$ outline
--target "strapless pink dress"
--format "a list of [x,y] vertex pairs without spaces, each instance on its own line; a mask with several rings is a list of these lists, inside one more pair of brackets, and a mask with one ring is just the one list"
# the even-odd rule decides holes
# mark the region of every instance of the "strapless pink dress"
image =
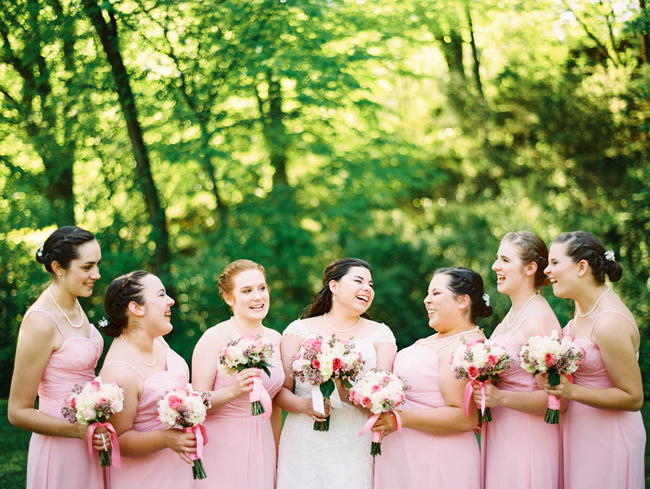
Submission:
[[[557,489],[560,478],[561,441],[559,425],[545,424],[543,415],[534,415],[503,407],[492,407],[492,421],[481,426],[481,441],[484,489]],[[507,391],[529,391],[538,390],[533,376],[521,368],[518,358],[520,347],[509,335],[494,335],[490,338],[501,345],[514,360],[508,370],[501,374],[496,385],[499,389]]]
[[[646,435],[640,412],[598,409],[575,401],[570,401],[567,411],[561,415],[563,446],[564,489],[641,489],[645,488],[644,471],[644,455]],[[598,347],[588,338],[575,338],[575,342],[585,350],[585,360],[573,376],[576,384],[594,388],[607,388],[613,386],[605,367]],[[563,330],[570,334],[571,322]]]
[[[448,435],[435,435],[412,429],[405,428],[400,432],[395,432],[387,436],[382,443],[382,454],[375,457],[375,468],[374,489],[394,489],[398,488],[419,489],[478,489],[480,484],[480,462],[479,447],[474,433],[470,432]],[[421,409],[441,407],[445,406],[445,401],[440,391],[438,380],[439,365],[437,352],[417,343],[398,352],[394,364],[394,372],[408,384],[407,399],[403,409]]]
[[[252,416],[248,395],[243,395],[217,410],[209,414],[204,424],[208,433],[209,443],[205,446],[203,464],[207,474],[206,479],[196,481],[196,489],[271,489],[275,488],[276,468],[276,447],[270,419],[265,420],[260,416]],[[262,373],[260,377],[271,398],[277,394],[284,381],[284,371],[278,360],[278,365],[270,368],[271,376]],[[213,391],[234,383],[235,377],[223,373],[223,367],[219,366],[215,380]]]
[[[34,433],[30,440],[27,466],[26,489],[86,489],[103,488],[103,478],[97,454],[93,453],[92,457],[88,454],[85,440],[80,439],[41,435]],[[52,353],[43,373],[38,389],[38,410],[56,418],[64,419],[60,412],[65,399],[76,385],[82,385],[95,378],[95,369],[103,348],[103,340],[99,332],[91,325],[90,337],[71,337],[65,339],[60,349]],[[50,315],[47,311],[31,309],[26,315],[32,312],[41,312]],[[64,336],[58,324],[56,329]]]
[[[177,453],[170,449],[166,448],[157,452],[142,456],[122,456],[122,468],[111,468],[111,489],[189,489],[193,488],[192,467],[181,459]],[[138,401],[137,413],[134,421],[133,429],[144,432],[168,429],[168,426],[160,421],[157,410],[157,403],[169,390],[186,386],[189,381],[189,369],[184,359],[168,347],[166,354],[167,369],[143,378],[143,392]]]

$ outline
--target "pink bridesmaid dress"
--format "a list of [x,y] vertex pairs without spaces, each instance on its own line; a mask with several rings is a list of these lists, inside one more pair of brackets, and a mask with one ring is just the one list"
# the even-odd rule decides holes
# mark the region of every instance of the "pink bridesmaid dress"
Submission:
[[[399,432],[395,432],[384,438],[381,449],[383,453],[375,457],[375,468],[374,489],[394,489],[398,488],[421,489],[478,489],[480,484],[480,459],[478,443],[473,432],[467,432],[449,435],[436,435],[417,430],[405,428]],[[394,364],[394,372],[408,384],[407,399],[403,409],[423,409],[441,407],[446,405],[438,384],[439,363],[437,351],[417,343],[397,353]]]
[[[561,442],[559,425],[545,424],[543,415],[534,415],[503,407],[492,407],[492,421],[481,426],[481,438],[482,464],[485,489],[557,489],[560,477]],[[514,360],[508,370],[501,374],[496,385],[499,389],[507,391],[532,391],[538,389],[533,376],[521,368],[518,356],[521,347],[508,335],[492,335],[491,339],[503,347]]]
[[[251,415],[251,406],[248,395],[242,395],[224,406],[210,413],[204,424],[208,434],[209,442],[204,448],[203,463],[207,475],[206,479],[196,481],[196,489],[271,489],[275,488],[276,466],[276,446],[270,419]],[[262,372],[260,379],[272,399],[277,394],[284,382],[284,373],[278,358],[278,364],[270,368],[271,377]],[[213,390],[231,385],[237,378],[233,375],[227,375],[220,364],[218,368]]]
[[[574,401],[570,401],[567,411],[561,415],[561,423],[563,442],[564,489],[641,489],[645,488],[644,471],[644,454],[646,435],[640,411],[607,410],[596,408]],[[605,367],[599,349],[590,339],[598,317],[593,320],[588,338],[575,338],[575,342],[585,350],[585,359],[574,375],[575,384],[593,388],[607,388],[613,386]],[[622,318],[633,325],[638,334],[635,323],[628,317],[621,314]],[[563,329],[571,336],[571,322]]]
[[[167,448],[144,456],[122,456],[122,468],[111,468],[111,489],[189,489],[193,487],[192,469],[189,464],[183,461],[175,451]],[[143,432],[168,429],[168,426],[160,421],[157,410],[157,402],[170,390],[188,385],[189,379],[189,369],[184,359],[168,347],[166,353],[166,370],[155,373],[145,377],[130,363],[116,361],[111,363],[128,365],[143,378],[143,391],[138,401],[137,413],[133,425],[133,429]]]
[[[35,433],[31,437],[28,455],[26,489],[86,489],[103,488],[103,478],[97,455],[89,456],[84,439],[40,435]],[[30,309],[25,315],[35,312],[40,312],[51,316],[64,341],[60,349],[52,353],[43,373],[38,389],[38,410],[46,414],[62,419],[61,410],[65,399],[76,385],[83,384],[95,378],[95,368],[103,348],[103,340],[99,332],[91,325],[89,337],[65,337],[55,318],[46,310]]]

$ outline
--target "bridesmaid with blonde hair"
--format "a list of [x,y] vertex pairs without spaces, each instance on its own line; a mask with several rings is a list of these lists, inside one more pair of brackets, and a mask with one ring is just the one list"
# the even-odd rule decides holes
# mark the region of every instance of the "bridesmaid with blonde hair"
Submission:
[[551,246],[546,271],[557,297],[572,299],[575,303],[575,315],[564,329],[586,353],[584,361],[574,374],[574,384],[563,375],[559,385],[552,387],[545,378],[546,392],[569,401],[566,413],[562,414],[563,476],[564,489],[641,489],[645,486],[644,473],[644,454],[646,435],[640,411],[643,401],[643,388],[638,356],[640,341],[639,329],[631,313],[619,297],[605,281],[606,276],[614,283],[622,277],[622,268],[616,260],[614,251],[606,251],[599,239],[589,232],[575,231],[560,234]]
[[[531,336],[550,336],[553,332],[560,333],[560,325],[551,308],[540,292],[541,287],[549,283],[544,271],[547,265],[548,253],[546,245],[539,237],[527,231],[518,231],[506,234],[501,241],[492,269],[496,274],[497,290],[511,299],[511,308],[492,334],[491,339],[503,347],[514,360],[509,369],[500,374],[497,382],[486,384],[485,394],[486,406],[491,408],[493,420],[481,426],[481,439],[484,485],[484,489],[557,489],[560,476],[560,439],[559,426],[545,423],[544,416],[547,405],[547,394],[539,388],[533,376],[521,368],[518,355],[521,348]],[[481,391],[475,386],[474,398],[477,403],[481,403]]]
[[[251,260],[236,260],[226,266],[219,278],[218,286],[222,297],[232,310],[232,317],[208,329],[202,336],[195,347],[192,360],[192,378],[194,388],[209,392],[212,407],[204,424],[208,434],[209,442],[204,449],[203,462],[207,475],[206,479],[196,481],[196,488],[215,489],[273,489],[275,485],[276,443],[281,424],[281,410],[274,407],[270,418],[260,415],[252,416],[249,395],[253,387],[253,379],[258,377],[272,399],[282,387],[284,376],[280,355],[280,333],[262,325],[270,307],[270,296],[264,268]],[[261,336],[273,345],[274,355],[269,370],[270,376],[258,369],[247,369],[232,375],[227,374],[218,362],[220,349],[230,341],[246,335]]]

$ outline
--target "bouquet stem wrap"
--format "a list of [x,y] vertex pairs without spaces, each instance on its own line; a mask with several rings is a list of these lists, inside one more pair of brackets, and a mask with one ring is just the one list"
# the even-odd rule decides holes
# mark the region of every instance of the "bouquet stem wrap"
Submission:
[[249,400],[251,403],[251,415],[261,415],[263,419],[267,419],[271,416],[272,410],[272,402],[269,394],[259,377],[253,377],[253,389],[249,394]]
[[118,468],[121,467],[121,457],[118,438],[115,430],[110,423],[98,423],[93,423],[88,426],[87,433],[87,447],[91,458],[93,454],[93,437],[97,428],[104,427],[109,433],[112,447],[111,450],[103,450],[99,452],[100,464],[102,467],[113,466]]
[[466,415],[469,415],[469,405],[473,392],[473,388],[476,384],[480,387],[481,397],[481,404],[476,406],[479,410],[479,424],[485,422],[489,422],[492,420],[490,408],[486,407],[486,403],[485,399],[486,395],[486,390],[485,386],[488,381],[483,381],[476,379],[472,379],[465,385],[464,396],[464,406]]
[[[377,455],[381,455],[381,446],[382,432],[371,432],[371,439],[372,440],[371,447],[371,454],[373,457]],[[359,435],[362,435],[368,432],[374,425],[379,417],[379,414],[372,414],[364,425],[359,432]],[[402,423],[401,418],[398,412],[391,410],[390,413],[394,416],[396,421],[397,427],[396,431],[401,431],[402,427]]]
[[183,428],[183,432],[189,432],[194,433],[196,440],[196,451],[187,455],[194,462],[192,470],[194,479],[205,479],[207,476],[203,467],[201,460],[203,453],[203,446],[209,441],[205,427],[201,424],[195,426]]
[[[342,406],[342,402],[335,384],[333,380],[331,379],[322,384],[313,386],[311,391],[312,397],[312,406],[314,410],[325,415],[324,399],[330,399],[331,407],[338,408]],[[330,417],[328,415],[325,421],[315,421],[313,429],[317,431],[329,431]]]

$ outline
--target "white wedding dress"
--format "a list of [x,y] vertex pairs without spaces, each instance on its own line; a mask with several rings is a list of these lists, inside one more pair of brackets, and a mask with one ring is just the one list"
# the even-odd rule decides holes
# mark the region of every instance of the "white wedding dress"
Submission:
[[[367,420],[367,414],[345,402],[341,407],[331,409],[329,431],[323,432],[313,430],[314,420],[309,416],[298,413],[288,413],[283,426],[279,446],[277,480],[277,489],[373,489],[373,458],[370,454],[371,441],[369,432],[360,437],[358,433]],[[388,327],[383,324],[371,337],[351,340],[366,361],[364,372],[376,366],[376,351],[373,343],[395,343],[394,335]],[[293,334],[305,338],[312,334],[303,321],[298,320],[290,324],[282,334]],[[311,385],[296,380],[294,391],[299,397],[311,397]]]

